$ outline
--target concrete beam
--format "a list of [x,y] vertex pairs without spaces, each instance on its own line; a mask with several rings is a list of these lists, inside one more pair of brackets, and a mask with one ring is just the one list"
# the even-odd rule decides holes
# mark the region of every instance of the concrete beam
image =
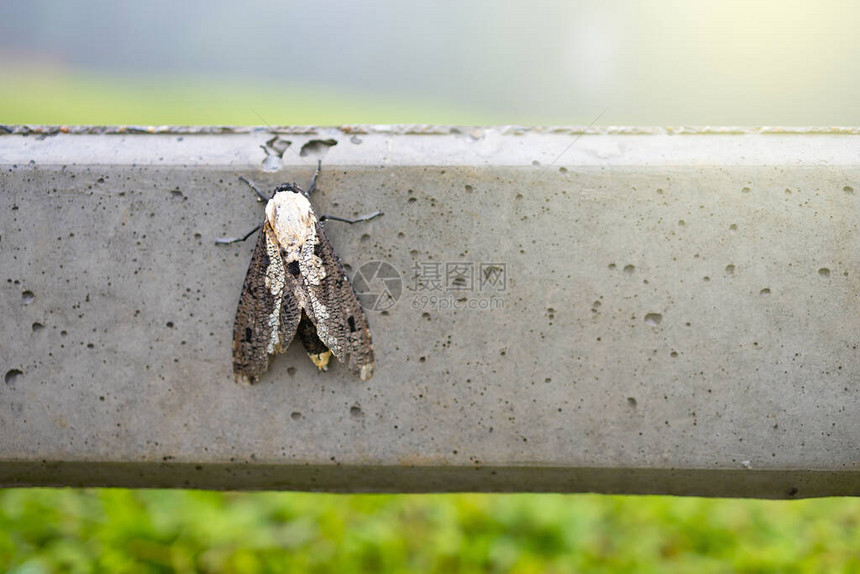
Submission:
[[[0,128],[0,425],[0,484],[360,491],[581,491],[783,498],[860,494],[860,139],[856,130],[592,129],[577,139],[577,129],[389,127],[279,128],[278,133],[252,128],[34,128]],[[362,383],[338,364],[321,374],[296,346],[277,358],[259,385],[243,389],[231,381],[231,323],[253,245],[215,246],[215,237],[243,233],[262,220],[262,207],[237,177],[242,174],[269,188],[282,181],[307,182],[319,157],[324,167],[315,201],[317,212],[348,216],[381,209],[385,216],[360,225],[328,224],[330,239],[354,274],[371,261],[385,261],[397,271],[401,287],[396,306],[369,314],[377,356],[374,379]]]

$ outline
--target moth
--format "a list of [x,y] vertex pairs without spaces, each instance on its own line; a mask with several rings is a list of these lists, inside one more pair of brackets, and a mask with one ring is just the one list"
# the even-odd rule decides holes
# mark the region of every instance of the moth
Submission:
[[233,335],[233,371],[236,382],[255,384],[268,367],[271,358],[287,349],[297,335],[315,365],[323,372],[327,369],[332,354],[362,380],[371,379],[374,367],[374,354],[368,322],[349,279],[324,230],[323,221],[328,219],[352,223],[368,220],[382,214],[378,212],[353,220],[332,216],[316,217],[309,199],[321,169],[320,161],[307,191],[291,183],[280,184],[269,198],[249,180],[242,178],[266,204],[264,222],[241,238],[218,238],[215,243],[226,244],[244,240],[260,229],[237,309]]

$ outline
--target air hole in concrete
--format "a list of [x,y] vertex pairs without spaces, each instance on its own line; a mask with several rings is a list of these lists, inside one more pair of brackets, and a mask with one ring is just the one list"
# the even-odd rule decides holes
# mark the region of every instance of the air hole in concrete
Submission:
[[370,241],[371,237],[370,235],[365,233],[360,238],[360,242],[362,243],[366,243]]
[[409,197],[407,201],[409,204],[414,203],[418,200],[414,197]]
[[465,190],[468,194],[469,193],[473,192],[473,186],[468,184],[466,184],[465,186]]
[[637,402],[635,398],[633,397],[628,397],[627,400],[629,406],[633,408],[636,408],[637,406]]
[[357,145],[361,144],[363,141],[361,138],[356,135],[354,135],[350,138],[350,142]]
[[350,415],[354,417],[358,417],[362,415],[362,411],[360,407],[358,406],[352,406],[350,409]]
[[662,314],[658,313],[647,313],[644,318],[644,322],[649,325],[654,326],[660,325],[662,321]]
[[827,268],[819,268],[818,273],[821,277],[825,277],[825,278],[830,276],[830,270]]
[[743,187],[741,191],[744,193],[750,193],[751,189],[748,187]]
[[677,351],[674,351],[670,352],[670,357],[672,358],[676,358],[678,357],[678,353]]
[[262,167],[263,171],[268,172],[274,172],[280,170],[283,165],[283,161],[282,158],[276,155],[266,155],[262,163]]
[[266,142],[266,146],[271,150],[279,157],[282,157],[284,153],[290,146],[292,142],[288,140],[281,139],[279,136],[275,136]]
[[182,192],[179,189],[175,189],[170,192],[172,197],[177,198],[183,198],[184,196]]
[[330,147],[337,145],[337,141],[334,139],[327,139],[323,140],[319,139],[313,139],[304,144],[301,149],[300,154],[301,157],[314,156],[324,157],[327,153]]
[[771,292],[772,291],[768,288],[764,288],[760,290],[760,295],[769,295]]
[[35,298],[34,292],[27,290],[22,293],[22,301],[23,305],[28,305],[32,303]]
[[287,370],[287,372],[290,377],[294,376],[296,372],[296,368],[294,367],[288,367]]
[[174,323],[172,321],[168,321],[166,324],[166,325],[168,328],[172,328],[174,327]]
[[294,411],[290,415],[293,420],[298,420],[302,418],[302,414],[300,412]]
[[843,187],[843,191],[848,194],[852,194],[854,193],[854,189],[851,186],[847,186],[847,185]]
[[34,322],[32,325],[32,330],[33,332],[37,332],[43,329],[44,325],[43,324],[38,322]]
[[11,369],[5,373],[5,382],[10,385],[14,385],[18,380],[19,378],[23,376],[23,372],[18,369]]
[[623,269],[623,272],[628,275],[632,274],[635,270],[635,266],[631,264],[627,264]]
[[615,270],[617,266],[616,265],[615,263],[612,263],[608,264],[608,269],[611,270]]
[[730,274],[734,274],[736,268],[734,264],[728,264],[725,269],[726,273]]
[[729,230],[733,232],[736,232],[738,229],[738,225],[736,224],[732,224],[729,226]]

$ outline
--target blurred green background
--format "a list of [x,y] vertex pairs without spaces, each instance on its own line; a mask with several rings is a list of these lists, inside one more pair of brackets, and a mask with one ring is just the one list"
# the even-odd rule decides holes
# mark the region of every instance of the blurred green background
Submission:
[[602,572],[793,573],[860,572],[860,499],[830,499],[795,501],[720,500],[692,498],[533,494],[493,495],[341,495],[294,493],[225,493],[190,491],[164,491],[23,489],[0,492],[0,570],[21,573],[60,572],[387,572],[506,572],[529,573]]
[[275,124],[412,123],[559,125],[587,125],[604,109],[601,125],[857,125],[860,120],[860,35],[860,4],[847,0],[729,0],[701,2],[682,0],[557,0],[505,1],[449,0],[403,2],[380,0],[353,3],[336,0],[150,1],[124,4],[107,0],[0,2],[0,117],[6,123],[212,124]]
[[[164,2],[134,3],[38,1],[0,4],[0,123],[95,124],[339,124],[344,123],[587,124],[606,108],[599,124],[858,125],[860,92],[860,36],[855,32],[860,8],[849,2],[513,2],[376,3],[358,6],[335,2]],[[860,499],[768,501],[581,495],[355,495],[51,489],[0,490],[0,570],[19,573],[78,572],[635,572],[860,572]]]

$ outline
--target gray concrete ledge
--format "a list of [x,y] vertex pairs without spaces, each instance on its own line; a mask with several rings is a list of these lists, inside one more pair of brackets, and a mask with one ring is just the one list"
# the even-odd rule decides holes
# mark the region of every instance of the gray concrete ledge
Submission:
[[[277,128],[278,135],[256,128],[77,128],[0,125],[0,484],[408,492],[441,491],[581,491],[787,498],[860,494],[860,238],[860,135],[854,129],[592,129],[577,140],[577,128],[455,128],[432,126],[370,126]],[[282,181],[307,182],[317,158],[324,160],[316,211],[347,216],[381,209],[386,216],[358,226],[329,224],[332,243],[355,274],[368,261],[386,261],[400,273],[403,290],[395,307],[369,313],[378,360],[374,379],[362,383],[337,365],[322,375],[295,346],[277,358],[259,385],[245,389],[231,382],[230,350],[233,315],[253,245],[215,246],[215,237],[246,232],[262,219],[262,207],[237,179],[242,174],[269,188]],[[434,291],[432,272],[446,266],[466,274]],[[480,276],[501,270],[506,283],[480,283]]]

